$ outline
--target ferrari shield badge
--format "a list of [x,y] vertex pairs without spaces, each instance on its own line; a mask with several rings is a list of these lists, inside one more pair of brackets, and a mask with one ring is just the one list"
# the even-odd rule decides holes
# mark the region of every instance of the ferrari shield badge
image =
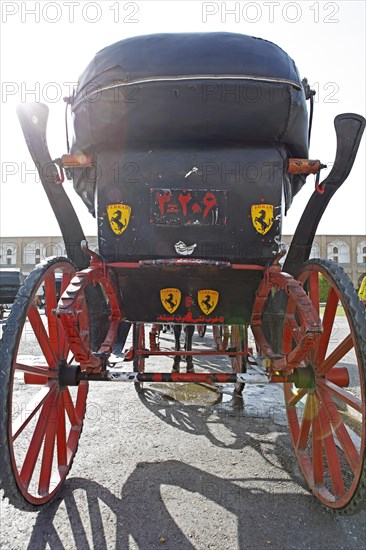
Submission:
[[203,313],[207,315],[211,313],[216,307],[218,303],[219,297],[219,292],[214,290],[199,290],[197,295],[198,301],[199,306]]
[[160,299],[163,306],[169,313],[174,313],[180,305],[181,299],[181,291],[176,288],[165,288],[160,290]]
[[116,235],[120,235],[126,230],[129,223],[131,212],[131,207],[125,204],[111,204],[107,206],[107,212],[110,225],[111,228]]
[[273,205],[269,204],[257,204],[251,206],[251,216],[254,227],[259,234],[265,235],[271,228],[273,224],[274,214],[273,215],[274,209]]

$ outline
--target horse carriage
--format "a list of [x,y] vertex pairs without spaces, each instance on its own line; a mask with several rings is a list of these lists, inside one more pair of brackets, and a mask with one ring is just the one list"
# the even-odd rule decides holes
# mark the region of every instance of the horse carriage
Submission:
[[[282,49],[267,41],[243,35],[226,33],[150,35],[123,40],[99,52],[80,78],[75,94],[67,100],[74,117],[74,140],[70,151],[54,161],[49,154],[46,138],[48,108],[40,103],[19,106],[18,114],[25,138],[63,235],[68,257],[52,257],[35,267],[20,290],[6,324],[1,345],[1,446],[0,451],[1,483],[5,495],[16,507],[34,509],[52,500],[66,478],[76,454],[87,403],[88,385],[96,381],[134,383],[139,392],[147,382],[180,382],[231,383],[240,393],[245,383],[282,384],[290,434],[299,466],[313,494],[327,507],[339,513],[354,513],[364,505],[366,492],[366,394],[365,390],[366,334],[365,310],[345,272],[332,261],[309,258],[318,223],[329,201],[351,171],[365,125],[363,116],[342,113],[335,118],[337,149],[334,165],[324,181],[320,181],[321,161],[308,159],[311,120],[306,102],[312,105],[313,93],[305,80],[301,81],[294,62]],[[231,327],[233,343],[205,351],[170,351],[171,357],[222,354],[231,359],[232,372],[148,372],[148,357],[164,354],[144,336],[147,323],[214,327]],[[281,221],[309,174],[314,174],[316,187],[304,211],[282,266]],[[98,223],[99,254],[90,250],[77,217],[62,184],[66,174]],[[109,360],[119,325],[124,320],[133,325],[132,370],[112,368]],[[321,308],[319,298],[320,280],[328,286],[326,305]],[[38,288],[44,288],[44,314],[35,305]],[[256,350],[248,361],[248,328],[254,336]],[[24,350],[30,332],[33,336],[32,358]],[[61,280],[61,297],[57,299],[56,282]]]

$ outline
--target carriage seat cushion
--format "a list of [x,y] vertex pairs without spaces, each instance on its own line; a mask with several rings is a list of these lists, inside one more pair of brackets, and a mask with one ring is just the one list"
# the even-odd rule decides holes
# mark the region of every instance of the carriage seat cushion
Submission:
[[294,62],[280,47],[268,41],[246,35],[230,33],[182,33],[178,34],[156,34],[131,38],[112,44],[99,52],[81,75],[74,97],[70,99],[74,116],[75,140],[74,148],[86,152],[120,147],[127,143],[150,140],[187,142],[194,140],[207,142],[225,140],[248,142],[256,141],[283,144],[287,147],[291,156],[307,158],[308,150],[306,100],[300,77]]

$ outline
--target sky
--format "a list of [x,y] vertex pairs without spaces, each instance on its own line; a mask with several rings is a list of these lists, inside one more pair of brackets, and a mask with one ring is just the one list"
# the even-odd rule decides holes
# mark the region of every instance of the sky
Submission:
[[[293,58],[302,77],[306,76],[316,92],[310,158],[317,158],[330,166],[334,159],[336,145],[333,121],[336,114],[350,112],[365,115],[365,5],[365,1],[267,1],[245,2],[157,1],[153,0],[125,2],[111,1],[1,1],[1,16],[1,130],[0,236],[60,236],[58,225],[36,174],[16,116],[16,106],[27,101],[41,101],[49,106],[48,142],[52,158],[57,158],[66,152],[63,97],[69,95],[80,74],[98,51],[109,44],[131,36],[162,32],[234,32],[256,36],[275,42]],[[352,172],[345,184],[334,196],[318,227],[318,234],[366,234],[365,136]],[[282,234],[293,234],[307,201],[314,189],[314,177],[309,175],[306,185],[296,197],[283,223]],[[87,235],[96,235],[96,222],[72,188],[72,183],[64,183]]]

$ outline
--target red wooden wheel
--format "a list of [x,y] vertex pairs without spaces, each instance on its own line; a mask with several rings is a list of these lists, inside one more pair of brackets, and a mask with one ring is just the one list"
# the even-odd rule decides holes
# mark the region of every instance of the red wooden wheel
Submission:
[[[230,348],[234,351],[244,351],[248,349],[248,330],[246,326],[238,325],[232,325],[230,332]],[[239,373],[246,372],[246,361],[245,356],[239,356],[235,357],[231,357],[231,361],[233,372]],[[235,382],[235,393],[240,395],[243,391],[245,384],[241,382]]]
[[[136,351],[140,351],[145,349],[145,327],[143,323],[137,323],[133,325],[133,347],[134,353],[133,368],[135,372],[144,372],[145,366],[145,358],[141,355],[136,354]],[[137,393],[141,393],[143,390],[143,382],[136,382],[134,383]]]
[[[322,320],[323,332],[316,349],[309,352],[307,363],[310,383],[308,387],[297,388],[292,384],[285,384],[284,388],[289,427],[296,455],[302,472],[315,496],[327,507],[342,513],[353,513],[365,505],[366,485],[366,461],[365,457],[366,439],[366,409],[365,380],[366,358],[366,326],[365,309],[359,300],[348,277],[341,268],[329,261],[311,260],[304,267],[299,278],[312,301]],[[289,299],[285,316],[283,339],[283,351],[288,354],[294,346],[299,334],[299,324],[296,303]],[[327,298],[324,309],[319,307],[320,285],[328,286]]]
[[[87,382],[82,382],[76,387],[62,385],[63,376],[70,371],[73,359],[61,320],[55,315],[57,286],[55,281],[61,281],[61,292],[65,290],[75,272],[73,264],[66,259],[56,258],[40,264],[27,278],[10,313],[1,343],[0,356],[0,386],[2,409],[0,425],[0,461],[1,483],[4,493],[16,507],[30,509],[49,502],[59,490],[71,467],[78,445],[85,413],[88,388]],[[87,341],[88,317],[83,303],[84,310],[78,321]],[[45,297],[44,313],[37,308],[36,299],[43,288]]]

